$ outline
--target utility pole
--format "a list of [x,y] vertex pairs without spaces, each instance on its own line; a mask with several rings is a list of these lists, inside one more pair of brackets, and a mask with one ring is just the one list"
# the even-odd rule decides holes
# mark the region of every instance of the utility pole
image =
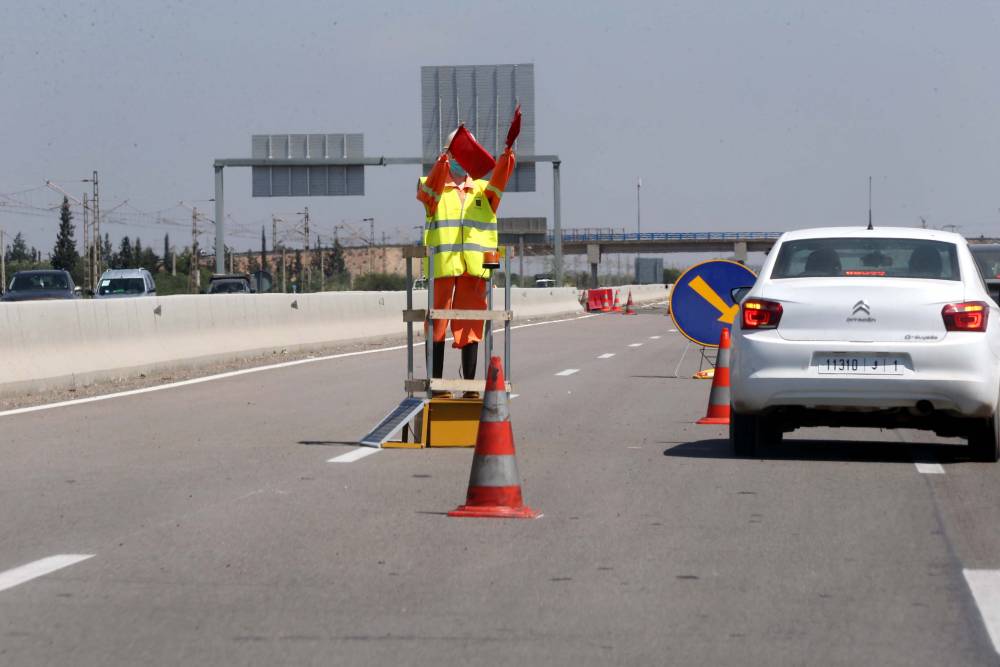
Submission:
[[[640,176],[637,181],[637,213],[636,211],[637,219],[637,240],[640,244],[641,232],[641,191],[642,181]],[[641,254],[637,252],[637,258],[641,256]]]
[[317,240],[317,247],[319,254],[320,276],[320,292],[325,291],[325,272],[324,261],[323,246],[320,238],[318,235]]
[[381,235],[382,247],[381,246],[382,262],[382,272],[383,274],[387,273],[386,238],[386,233],[383,231]]
[[272,249],[275,250],[279,247],[278,246],[277,227],[278,219],[276,215],[272,215]]
[[[101,239],[100,222],[99,185],[98,170],[93,170],[91,179],[93,191],[92,197],[94,233],[95,239]],[[101,260],[100,253],[98,253],[94,264],[94,272],[95,276],[100,275],[101,271]]]
[[311,271],[310,234],[310,230],[309,226],[310,222],[309,208],[304,206],[303,217],[304,236],[305,274],[305,287],[302,291],[311,290],[312,286],[311,281]]
[[263,276],[263,272],[267,270],[266,245],[265,226],[262,224],[261,237],[261,252],[260,271],[258,274],[258,281],[257,289],[258,293],[262,293]]
[[282,293],[287,293],[286,284],[286,250],[284,246],[282,246],[281,251],[281,273]]
[[200,274],[200,262],[198,242],[198,225],[197,227],[198,212],[196,206],[192,210],[192,255],[191,264],[189,272],[189,288],[192,293],[200,292],[201,283]]
[[6,253],[5,232],[1,227],[0,230],[0,295],[7,289],[5,257]]
[[171,273],[172,277],[176,277],[176,248],[171,247]]
[[93,281],[91,274],[91,263],[90,254],[91,250],[88,241],[89,237],[88,230],[89,223],[88,214],[87,193],[83,193],[82,216],[83,244],[84,251],[83,255],[84,265],[85,289],[92,289]]
[[373,254],[375,242],[374,223],[374,218],[363,218],[363,221],[370,223],[369,253],[369,273],[374,274],[374,256]]

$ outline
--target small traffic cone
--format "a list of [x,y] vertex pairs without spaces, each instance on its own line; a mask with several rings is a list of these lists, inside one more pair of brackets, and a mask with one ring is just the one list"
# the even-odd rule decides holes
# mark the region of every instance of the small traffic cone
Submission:
[[612,310],[614,312],[621,312],[622,310],[619,294],[619,290],[617,288],[614,293],[614,300]]
[[629,294],[627,299],[625,312],[622,314],[627,315],[636,315],[637,313],[633,308],[633,302],[631,292],[629,289]]
[[730,332],[728,328],[723,328],[720,339],[714,376],[709,398],[709,403],[706,416],[696,422],[697,424],[726,425],[730,424]]
[[611,305],[609,297],[610,290],[606,289],[602,293],[602,312],[611,312]]
[[468,489],[466,503],[447,514],[452,517],[515,518],[535,518],[541,515],[523,504],[520,482],[516,463],[513,436],[509,417],[506,387],[500,357],[493,356],[487,372],[487,380]]

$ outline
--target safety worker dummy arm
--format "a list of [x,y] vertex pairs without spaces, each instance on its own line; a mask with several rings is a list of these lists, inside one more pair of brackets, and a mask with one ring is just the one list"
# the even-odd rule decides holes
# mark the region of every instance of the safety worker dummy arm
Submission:
[[448,154],[446,150],[438,157],[426,179],[418,181],[416,198],[424,204],[428,216],[434,216],[450,174]]
[[512,149],[509,145],[496,161],[496,165],[493,170],[491,178],[486,188],[486,197],[494,213],[498,212],[499,205],[504,191],[516,165],[516,158]]

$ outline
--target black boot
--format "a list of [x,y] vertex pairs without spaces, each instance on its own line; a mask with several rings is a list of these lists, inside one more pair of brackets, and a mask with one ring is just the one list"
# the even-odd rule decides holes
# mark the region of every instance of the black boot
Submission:
[[442,378],[443,374],[445,343],[446,342],[443,341],[439,342],[434,342],[432,349],[432,378]]
[[479,343],[470,343],[461,349],[462,357],[462,370],[463,378],[467,380],[475,379],[476,373]]

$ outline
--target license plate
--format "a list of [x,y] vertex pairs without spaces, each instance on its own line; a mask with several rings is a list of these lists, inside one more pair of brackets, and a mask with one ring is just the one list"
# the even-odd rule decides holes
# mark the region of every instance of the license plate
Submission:
[[854,375],[903,375],[905,367],[902,357],[891,355],[867,356],[861,356],[834,354],[825,354],[814,357],[814,364],[819,374]]

